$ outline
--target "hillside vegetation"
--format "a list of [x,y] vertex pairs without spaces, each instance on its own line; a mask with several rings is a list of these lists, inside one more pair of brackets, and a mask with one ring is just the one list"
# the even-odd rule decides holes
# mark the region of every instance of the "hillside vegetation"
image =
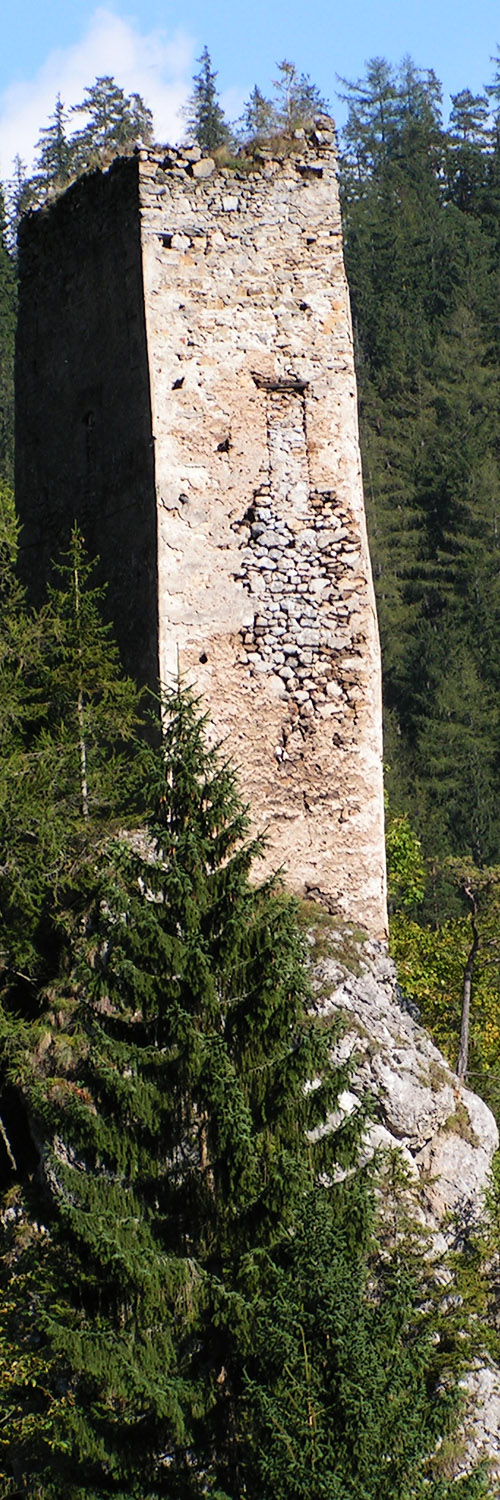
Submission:
[[349,117],[344,136],[342,179],[346,261],[354,319],[366,499],[382,641],[386,727],[387,783],[395,806],[409,810],[428,855],[468,852],[477,863],[497,863],[500,853],[498,696],[500,687],[499,450],[500,71],[484,96],[474,97],[466,89],[455,96],[448,127],[442,126],[440,87],[433,74],[421,74],[408,61],[398,72],[375,60],[362,83],[348,90]]
[[[353,311],[365,493],[382,644],[384,695],[386,783],[388,793],[393,946],[404,985],[456,1065],[464,991],[472,979],[470,1051],[464,1065],[473,1083],[496,1107],[500,1098],[499,885],[500,839],[499,764],[499,486],[500,59],[483,96],[464,89],[453,97],[449,123],[443,124],[440,85],[434,74],[418,71],[408,59],[397,71],[375,58],[361,82],[345,87],[349,116],[342,143],[341,174],[346,261]],[[402,859],[408,884],[397,878]]]

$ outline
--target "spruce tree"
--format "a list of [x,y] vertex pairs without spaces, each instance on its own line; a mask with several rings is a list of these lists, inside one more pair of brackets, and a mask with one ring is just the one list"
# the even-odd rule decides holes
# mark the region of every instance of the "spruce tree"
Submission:
[[36,181],[28,175],[26,164],[18,153],[13,162],[13,175],[7,184],[6,197],[7,244],[11,256],[15,258],[17,246],[17,234],[20,220],[23,215],[38,205],[38,193]]
[[193,78],[193,89],[185,111],[185,116],[189,133],[206,153],[211,153],[219,148],[230,144],[231,132],[224,116],[216,86],[217,73],[212,69],[210,54],[205,46],[199,59],[200,71]]
[[119,804],[120,771],[125,771],[125,762],[120,753],[115,757],[113,750],[132,738],[137,722],[139,696],[130,679],[124,678],[110,626],[102,621],[102,610],[106,590],[93,582],[95,563],[88,559],[80,530],[75,525],[68,550],[55,565],[56,583],[49,586],[46,615],[46,639],[40,686],[46,700],[46,724],[58,745],[62,763],[68,764],[68,795],[83,818],[106,814]]
[[24,592],[16,576],[17,526],[12,492],[3,484],[0,489],[0,894],[0,990],[9,972],[12,979],[18,970],[24,970],[32,949],[33,924],[36,926],[37,894],[43,886],[43,841],[40,837],[40,825],[50,819],[50,799],[42,770],[46,763],[42,756],[30,757],[29,748],[36,738],[43,709],[36,684],[41,665],[43,649],[43,617],[33,618],[27,609]]
[[383,58],[375,58],[368,61],[366,78],[352,83],[343,77],[339,80],[344,91],[338,95],[348,106],[348,117],[343,132],[343,168],[345,187],[348,183],[351,171],[359,183],[367,173],[371,174],[384,160],[392,139],[396,109],[397,88],[394,70]]
[[153,132],[153,119],[151,111],[139,95],[135,93],[128,97],[111,76],[105,75],[96,79],[93,85],[84,90],[84,98],[80,104],[72,106],[72,114],[88,116],[88,122],[72,136],[70,142],[72,155],[77,171],[83,171],[98,165],[107,165],[113,156],[129,154],[136,144],[146,145],[151,141]]
[[14,351],[17,305],[17,292],[15,268],[9,242],[7,205],[0,187],[0,481],[10,486],[13,482],[14,452]]
[[485,160],[489,145],[488,102],[485,95],[473,95],[469,89],[463,89],[453,96],[449,124],[448,176],[450,196],[461,210],[467,212],[477,210],[485,174]]
[[[252,1287],[277,1237],[293,1233],[313,1171],[353,1162],[360,1124],[346,1126],[306,1150],[305,1131],[314,1132],[334,1105],[346,1073],[329,1064],[330,1039],[308,1014],[302,947],[292,908],[274,885],[252,886],[248,874],[260,844],[246,840],[247,818],[236,790],[233,771],[205,746],[203,721],[192,698],[179,693],[169,702],[164,746],[149,753],[148,786],[153,808],[147,841],[118,841],[99,862],[84,921],[79,911],[60,977],[47,987],[41,1018],[8,1042],[8,1087],[17,1094],[39,1159],[38,1187],[19,1181],[15,1215],[7,1223],[4,1338],[21,1376],[6,1379],[2,1394],[11,1474],[42,1475],[47,1494],[141,1494],[198,1495],[207,1471],[233,1474],[239,1445],[239,1409],[243,1362],[251,1323]],[[35,1293],[32,1268],[41,1257]]]
[[41,129],[35,155],[36,169],[35,179],[41,189],[63,189],[69,181],[73,170],[73,153],[71,144],[66,133],[68,115],[59,93],[49,125]]
[[313,118],[315,114],[328,113],[329,106],[322,97],[316,85],[312,83],[309,75],[300,75],[294,63],[285,59],[278,65],[278,76],[273,85],[276,96],[276,115],[279,128],[289,134],[306,120]]
[[[378,1227],[379,1240],[368,1247],[363,1232],[364,1198],[362,1184],[350,1182],[342,1202],[342,1188],[310,1193],[296,1235],[274,1255],[255,1322],[245,1382],[248,1440],[242,1468],[242,1491],[249,1500],[311,1500],[417,1500],[470,1500],[490,1494],[486,1471],[477,1470],[457,1482],[450,1461],[461,1402],[457,1374],[470,1353],[465,1331],[467,1322],[460,1284],[450,1265],[437,1267],[428,1259],[429,1247],[415,1228],[415,1208],[400,1163],[386,1162],[380,1185],[384,1205]],[[454,1314],[439,1278],[445,1277],[448,1293],[461,1307],[461,1316]]]
[[299,73],[294,63],[284,60],[278,66],[278,77],[273,84],[275,96],[274,100],[267,99],[256,85],[245,106],[241,124],[244,137],[248,141],[264,139],[273,135],[284,133],[290,135],[306,121],[311,120],[317,115],[329,112],[329,105],[308,75]]
[[241,126],[244,138],[251,141],[268,137],[279,130],[279,124],[276,110],[273,103],[264,96],[256,84],[245,104],[241,122]]
[[26,983],[28,995],[42,964],[41,928],[49,909],[55,910],[74,868],[97,839],[106,835],[133,798],[134,746],[140,695],[131,680],[124,679],[110,629],[100,620],[103,590],[92,586],[92,566],[86,558],[80,533],[75,528],[68,553],[56,568],[58,583],[49,590],[49,600],[36,615],[28,611],[14,571],[15,528],[6,509],[1,578],[4,605],[0,638],[0,662],[2,701],[0,755],[0,885],[2,918],[1,947],[4,986],[16,996]]

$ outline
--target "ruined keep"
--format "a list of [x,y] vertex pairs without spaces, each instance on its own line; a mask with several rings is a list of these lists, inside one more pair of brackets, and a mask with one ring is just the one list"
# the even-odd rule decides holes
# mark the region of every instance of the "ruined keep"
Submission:
[[108,602],[125,666],[141,680],[169,682],[178,669],[200,689],[218,735],[238,763],[256,827],[268,830],[267,867],[283,864],[289,887],[324,895],[330,907],[380,937],[386,932],[382,778],[380,654],[362,495],[351,324],[343,261],[333,124],[323,116],[279,158],[244,159],[235,167],[219,169],[196,148],[145,150],[79,180],[53,205],[27,217],[20,234],[20,300],[17,360],[17,494],[22,526],[22,568],[35,600],[75,517],[109,584]]

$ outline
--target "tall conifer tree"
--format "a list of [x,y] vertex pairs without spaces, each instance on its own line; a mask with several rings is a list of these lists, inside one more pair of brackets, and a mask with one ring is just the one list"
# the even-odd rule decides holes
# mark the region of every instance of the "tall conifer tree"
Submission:
[[225,119],[223,110],[220,104],[216,84],[217,74],[212,68],[210,55],[206,45],[199,59],[200,71],[193,77],[193,90],[185,111],[186,120],[189,132],[207,154],[229,143],[231,139],[231,131]]
[[73,153],[71,144],[67,136],[66,129],[68,115],[59,93],[49,125],[41,129],[36,151],[36,178],[42,188],[52,187],[62,189],[70,179],[73,163]]
[[92,586],[92,565],[87,560],[79,532],[75,528],[68,553],[58,565],[58,585],[51,588],[48,602],[37,615],[28,612],[14,572],[15,531],[6,510],[3,544],[3,567],[0,579],[4,606],[0,636],[0,666],[3,690],[0,783],[0,882],[4,983],[16,991],[16,975],[24,975],[29,993],[41,961],[39,925],[48,909],[56,909],[61,892],[72,879],[72,867],[101,836],[106,837],[114,821],[130,811],[134,770],[133,746],[141,696],[133,683],[124,677],[110,630],[101,620],[103,590]]
[[13,480],[14,448],[14,353],[17,300],[17,291],[15,269],[9,242],[7,210],[3,192],[0,186],[0,481],[12,486]]
[[96,79],[93,85],[84,90],[84,98],[80,104],[72,106],[72,113],[87,116],[89,120],[70,138],[71,151],[76,170],[83,171],[100,164],[106,164],[113,156],[129,154],[136,144],[146,145],[151,141],[153,132],[153,119],[151,111],[137,92],[128,97],[111,76],[104,75]]
[[[127,840],[108,850],[83,920],[79,914],[62,976],[47,988],[44,1009],[28,1043],[40,1060],[30,1075],[26,1031],[10,1042],[9,1087],[18,1091],[40,1156],[37,1219],[48,1231],[40,1236],[28,1181],[22,1187],[4,1266],[8,1284],[6,1340],[20,1318],[18,1369],[32,1369],[33,1385],[7,1379],[2,1394],[15,1463],[24,1475],[43,1474],[50,1493],[98,1494],[107,1472],[115,1477],[112,1493],[187,1495],[203,1489],[202,1472],[234,1469],[242,1366],[251,1318],[250,1287],[278,1235],[293,1232],[316,1160],[316,1170],[335,1159],[352,1163],[358,1127],[351,1124],[305,1151],[305,1131],[317,1128],[337,1099],[345,1071],[330,1066],[328,1038],[308,1016],[302,951],[292,907],[273,886],[251,886],[248,872],[260,845],[245,840],[247,821],[230,769],[204,743],[204,725],[193,699],[182,694],[171,699],[164,747],[149,756],[148,784],[153,810],[146,850]],[[34,1242],[41,1266],[35,1295],[32,1279]],[[38,1309],[36,1334],[30,1317]]]

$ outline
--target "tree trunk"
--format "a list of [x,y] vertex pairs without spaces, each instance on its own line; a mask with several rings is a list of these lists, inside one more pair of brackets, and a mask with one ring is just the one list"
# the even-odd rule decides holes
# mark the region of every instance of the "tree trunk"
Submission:
[[17,1165],[3,1121],[0,1115],[0,1135],[4,1143],[7,1156],[14,1171],[17,1172]]
[[79,680],[77,700],[77,711],[79,738],[81,803],[83,817],[87,819],[89,815],[88,794],[87,763],[87,754],[84,727],[84,697],[81,667],[81,659],[82,655],[80,629],[80,600],[78,567],[74,567],[75,607],[78,644],[79,666]]
[[470,890],[466,891],[473,905],[471,917],[473,940],[466,962],[464,973],[460,1041],[457,1066],[458,1077],[462,1082],[467,1074],[470,1019],[470,1007],[472,982],[474,965],[479,945],[479,936],[475,920],[477,909],[476,902]]

